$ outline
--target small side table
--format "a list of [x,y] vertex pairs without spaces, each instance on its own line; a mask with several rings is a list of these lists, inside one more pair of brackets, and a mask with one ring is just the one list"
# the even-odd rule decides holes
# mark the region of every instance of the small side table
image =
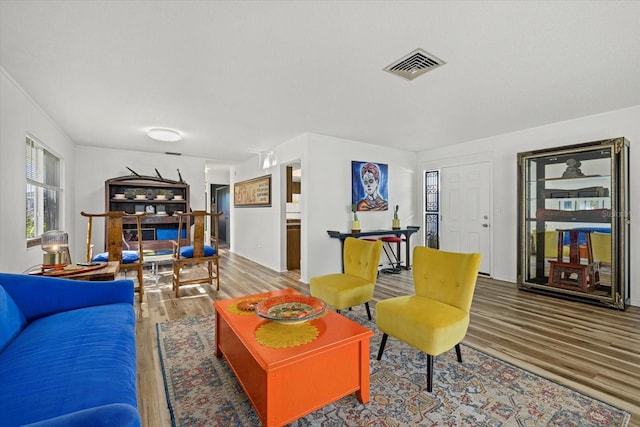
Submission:
[[172,252],[167,254],[157,254],[159,255],[151,254],[145,254],[143,260],[143,264],[146,265],[151,264],[151,272],[153,276],[156,286],[159,282],[159,264],[164,262],[165,263],[173,260],[173,256]]
[[24,274],[31,275],[41,275],[47,277],[54,277],[77,280],[100,281],[110,281],[115,280],[119,271],[119,262],[113,261],[114,262],[100,263],[105,265],[96,268],[87,267],[82,269],[82,266],[74,265],[69,266],[64,270],[59,270],[48,272],[42,272],[40,266],[33,267]]

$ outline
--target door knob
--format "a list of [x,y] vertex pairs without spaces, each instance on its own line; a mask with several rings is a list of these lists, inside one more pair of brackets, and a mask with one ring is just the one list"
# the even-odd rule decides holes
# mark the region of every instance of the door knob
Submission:
[[485,227],[485,228],[489,227],[489,224],[485,223],[481,225],[483,226],[481,227]]

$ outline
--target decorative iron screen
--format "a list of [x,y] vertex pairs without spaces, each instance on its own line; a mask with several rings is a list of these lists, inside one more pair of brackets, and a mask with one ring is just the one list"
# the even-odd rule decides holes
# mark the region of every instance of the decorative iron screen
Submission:
[[425,178],[425,246],[433,248],[439,248],[439,225],[440,215],[439,192],[440,188],[439,171],[425,171]]

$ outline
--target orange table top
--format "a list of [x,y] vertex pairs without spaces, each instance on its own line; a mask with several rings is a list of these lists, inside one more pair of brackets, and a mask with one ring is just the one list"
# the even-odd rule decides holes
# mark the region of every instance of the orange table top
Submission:
[[[329,349],[341,345],[373,336],[373,332],[365,327],[327,308],[325,316],[311,320],[307,323],[316,327],[319,332],[318,337],[309,343],[289,348],[273,348],[264,346],[257,342],[255,335],[256,330],[262,325],[270,321],[253,314],[236,314],[228,310],[230,306],[241,300],[254,300],[258,298],[267,298],[280,295],[293,294],[298,293],[291,289],[282,290],[244,296],[237,298],[213,302],[216,313],[224,319],[229,326],[242,341],[252,356],[261,366],[265,370],[270,370],[306,357],[311,353],[316,353],[324,348]],[[296,325],[282,325],[288,328],[296,327]]]

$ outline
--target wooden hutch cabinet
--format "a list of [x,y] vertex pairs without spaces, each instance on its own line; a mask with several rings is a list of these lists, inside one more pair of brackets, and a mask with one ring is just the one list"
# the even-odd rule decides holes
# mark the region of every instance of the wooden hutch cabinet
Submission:
[[613,308],[624,309],[629,302],[630,282],[629,253],[630,249],[629,180],[629,142],[623,138],[611,139],[518,154],[518,242],[517,281],[519,288],[602,304]]
[[[105,181],[105,205],[107,211],[123,211],[129,213],[145,213],[141,220],[142,226],[142,236],[137,236],[137,232],[134,218],[125,218],[124,227],[124,238],[133,250],[137,245],[141,239],[145,251],[160,253],[168,253],[172,248],[171,240],[177,239],[178,217],[173,213],[190,211],[190,204],[189,185],[184,182],[146,176],[131,175],[113,178]],[[188,228],[183,234],[182,238],[190,238]]]

